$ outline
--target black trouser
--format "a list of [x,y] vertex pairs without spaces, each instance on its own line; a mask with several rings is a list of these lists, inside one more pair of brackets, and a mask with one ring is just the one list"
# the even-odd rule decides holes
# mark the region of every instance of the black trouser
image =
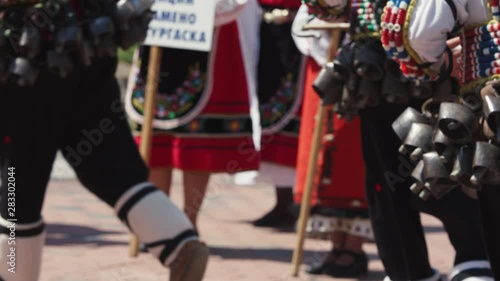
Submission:
[[500,280],[500,186],[486,186],[478,194],[481,216],[482,228],[486,246],[491,266],[494,274],[495,280]]
[[2,181],[0,185],[0,215],[4,218],[9,218],[7,207],[7,180],[9,167],[15,167],[16,199],[15,216],[19,223],[31,223],[39,220],[47,184],[57,150],[62,150],[68,161],[73,167],[84,186],[112,207],[125,191],[134,185],[147,181],[148,171],[138,152],[136,145],[133,140],[120,99],[119,88],[115,79],[116,59],[99,59],[90,67],[79,66],[67,79],[61,79],[47,71],[42,71],[34,87],[18,87],[12,84],[0,86],[0,177]]
[[480,228],[478,203],[464,194],[461,190],[455,189],[443,198],[439,200],[430,199],[424,202],[410,191],[409,187],[413,182],[410,175],[413,167],[408,159],[400,155],[398,151],[401,142],[392,130],[391,124],[406,107],[384,104],[377,107],[364,110],[361,114],[361,124],[364,156],[366,168],[367,194],[371,219],[379,254],[388,275],[392,280],[416,280],[431,277],[433,273],[429,261],[423,228],[420,219],[420,211],[434,216],[441,220],[452,244],[456,251],[455,264],[471,260],[486,260],[486,255]]

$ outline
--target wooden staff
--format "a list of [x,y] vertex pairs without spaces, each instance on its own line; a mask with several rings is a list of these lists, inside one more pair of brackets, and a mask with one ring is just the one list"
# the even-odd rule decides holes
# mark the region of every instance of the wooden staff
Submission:
[[[303,258],[303,247],[307,222],[309,218],[311,204],[311,200],[319,153],[322,143],[324,122],[326,118],[327,106],[320,100],[315,118],[316,123],[315,126],[313,136],[312,146],[309,158],[305,189],[303,193],[298,224],[297,227],[297,239],[292,261],[292,276],[297,277],[300,264]],[[341,38],[341,30],[345,30],[349,28],[348,24],[342,23],[327,23],[320,25],[308,25],[304,26],[304,29],[327,29],[331,30],[330,45],[327,58],[329,62],[335,58],[335,54],[339,46]]]
[[[140,153],[143,159],[148,166],[150,163],[150,154],[152,145],[153,131],[153,127],[152,125],[154,117],[158,85],[158,81],[160,70],[160,66],[162,55],[162,50],[160,47],[152,46],[150,48],[148,68],[148,73],[143,114],[143,120],[141,132]],[[132,234],[129,243],[129,253],[131,257],[137,257],[139,250],[139,241],[136,235]]]
[[322,22],[318,23],[310,23],[303,26],[303,30],[339,30],[346,31],[350,29],[350,24],[348,23],[329,23]]

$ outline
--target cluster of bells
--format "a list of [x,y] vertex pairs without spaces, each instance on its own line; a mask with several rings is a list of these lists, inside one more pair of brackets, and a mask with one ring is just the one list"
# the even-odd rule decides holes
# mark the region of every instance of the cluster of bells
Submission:
[[[476,191],[486,186],[495,185],[500,185],[500,149],[498,145],[500,141],[500,99],[496,93],[500,93],[500,82],[495,82],[480,86],[473,90],[458,95],[453,95],[453,91],[440,93],[444,96],[436,96],[424,105],[421,112],[409,107],[393,122],[392,127],[402,142],[400,152],[407,155],[414,161],[418,162],[411,175],[415,182],[410,189],[421,198],[425,200],[432,196],[437,199],[441,198],[453,189],[459,187],[472,197],[476,197]],[[484,128],[488,128],[489,133],[485,133]],[[481,102],[481,94],[485,98]],[[441,82],[446,83],[451,80]]]
[[[325,65],[314,82],[313,87],[322,98],[324,105],[334,105],[334,110],[340,115],[348,118],[357,115],[360,109],[377,105],[383,100],[390,103],[409,105],[410,99],[422,100],[423,104],[421,112],[409,106],[391,125],[402,142],[400,152],[410,158],[416,165],[411,175],[415,182],[411,187],[412,191],[425,201],[431,197],[441,198],[454,188],[460,187],[471,197],[476,196],[476,191],[483,186],[500,184],[500,99],[496,93],[500,93],[500,81],[479,86],[473,90],[459,94],[459,88],[456,80],[450,79],[428,82],[415,82],[407,80],[402,74],[397,63],[387,58],[379,43],[367,41],[362,44],[354,43],[342,47],[335,60]],[[484,135],[482,122],[492,130],[491,136]],[[483,100],[480,93],[484,94],[489,93]]]
[[[101,15],[85,20],[83,24],[74,23],[58,27],[37,24],[35,7],[30,7],[19,9],[6,9],[0,28],[0,50],[9,50],[0,54],[0,82],[13,81],[22,86],[32,85],[36,80],[39,73],[39,67],[46,67],[63,78],[68,76],[72,71],[75,63],[90,65],[94,57],[116,56],[118,46],[124,49],[128,49],[135,44],[145,40],[149,23],[153,17],[152,6],[155,0],[120,0],[111,5],[112,9],[101,13]],[[15,44],[5,35],[13,32],[5,27],[6,20],[10,18],[16,19],[22,17],[30,20],[24,22],[20,30],[19,40]],[[48,0],[39,3],[38,10],[45,8],[49,10],[56,6],[62,10],[70,5],[69,0]]]
[[334,105],[334,111],[338,113],[341,118],[352,119],[362,108],[377,106],[382,100],[389,103],[408,104],[411,98],[426,100],[433,95],[435,86],[433,82],[413,82],[404,77],[397,63],[388,58],[379,41],[374,39],[368,39],[362,42],[354,42],[344,46],[339,51],[335,60],[327,63],[322,69],[313,84],[313,89],[322,97],[324,105]]

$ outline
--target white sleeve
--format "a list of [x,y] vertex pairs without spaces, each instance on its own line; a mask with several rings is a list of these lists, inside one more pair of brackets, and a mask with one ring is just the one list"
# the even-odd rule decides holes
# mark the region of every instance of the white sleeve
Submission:
[[[438,63],[434,66],[439,68],[443,61],[442,55],[446,48],[447,34],[452,31],[456,24],[452,10],[445,0],[421,0],[416,2],[410,21],[408,36],[409,42],[411,47],[419,56],[424,62]],[[469,15],[466,9],[467,0],[452,0],[455,5],[457,12],[457,22],[460,24],[466,23]]]
[[227,24],[236,20],[243,10],[247,4],[247,0],[217,0],[216,3],[215,26],[221,26]]
[[311,22],[323,22],[317,19],[310,20],[311,18],[308,12],[308,7],[303,4],[299,9],[293,23],[292,28],[292,36],[297,47],[299,51],[303,54],[307,56],[311,56],[320,66],[326,63],[327,56],[329,45],[329,33],[324,31],[312,30],[303,31],[303,27],[304,25]]

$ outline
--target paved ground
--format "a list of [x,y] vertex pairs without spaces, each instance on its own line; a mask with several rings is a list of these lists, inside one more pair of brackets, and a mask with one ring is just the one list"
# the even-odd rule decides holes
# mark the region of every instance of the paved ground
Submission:
[[[128,258],[128,234],[126,229],[115,217],[111,209],[101,203],[91,194],[81,187],[77,181],[72,179],[63,162],[58,161],[56,171],[61,175],[66,175],[66,179],[53,175],[45,203],[44,216],[47,223],[47,245],[44,253],[42,281],[154,281],[167,280],[168,271],[160,266],[158,262],[147,254],[143,254],[136,258]],[[210,263],[205,281],[250,281],[267,280],[271,281],[300,280],[332,280],[327,277],[314,278],[306,275],[302,270],[298,279],[290,277],[290,262],[295,241],[295,233],[282,233],[267,229],[257,229],[250,226],[249,222],[267,210],[273,203],[273,191],[269,186],[241,187],[232,186],[228,177],[223,175],[217,175],[211,179],[208,195],[200,219],[200,231],[204,240],[210,245],[211,253]],[[422,216],[428,232],[428,238],[433,265],[444,271],[448,270],[452,261],[452,249],[439,223],[431,217]],[[328,242],[319,240],[307,240],[305,247],[305,263],[309,263],[323,258],[330,246]],[[365,249],[370,255],[370,274],[360,280],[381,280],[384,276],[382,266],[373,244],[366,244]],[[180,174],[176,172],[172,197],[176,203],[182,202],[180,187]]]
[[[115,217],[111,209],[97,200],[93,195],[84,190],[74,178],[74,173],[68,168],[63,159],[59,156],[54,167],[51,181],[45,202],[44,215],[48,231],[43,261],[42,281],[167,281],[168,272],[156,260],[145,253],[134,259],[128,256],[128,231]],[[328,277],[312,277],[305,274],[302,269],[299,278],[290,277],[290,263],[295,242],[295,234],[278,232],[268,229],[255,229],[248,223],[269,209],[274,202],[274,192],[269,186],[241,187],[232,186],[228,176],[218,175],[211,180],[207,197],[200,218],[200,230],[202,237],[208,244],[211,250],[210,262],[205,281],[244,281],[333,280]],[[450,267],[453,259],[453,251],[439,222],[429,216],[422,216],[428,232],[427,236],[433,265],[443,271],[447,271]],[[330,247],[329,242],[318,240],[307,240],[305,246],[305,255],[304,264],[322,260]],[[384,275],[382,266],[373,244],[366,244],[365,248],[370,258],[370,273],[360,280],[382,280]],[[174,177],[173,199],[177,203],[182,202],[179,172]],[[126,67],[122,67],[119,72],[122,81],[128,71]]]

